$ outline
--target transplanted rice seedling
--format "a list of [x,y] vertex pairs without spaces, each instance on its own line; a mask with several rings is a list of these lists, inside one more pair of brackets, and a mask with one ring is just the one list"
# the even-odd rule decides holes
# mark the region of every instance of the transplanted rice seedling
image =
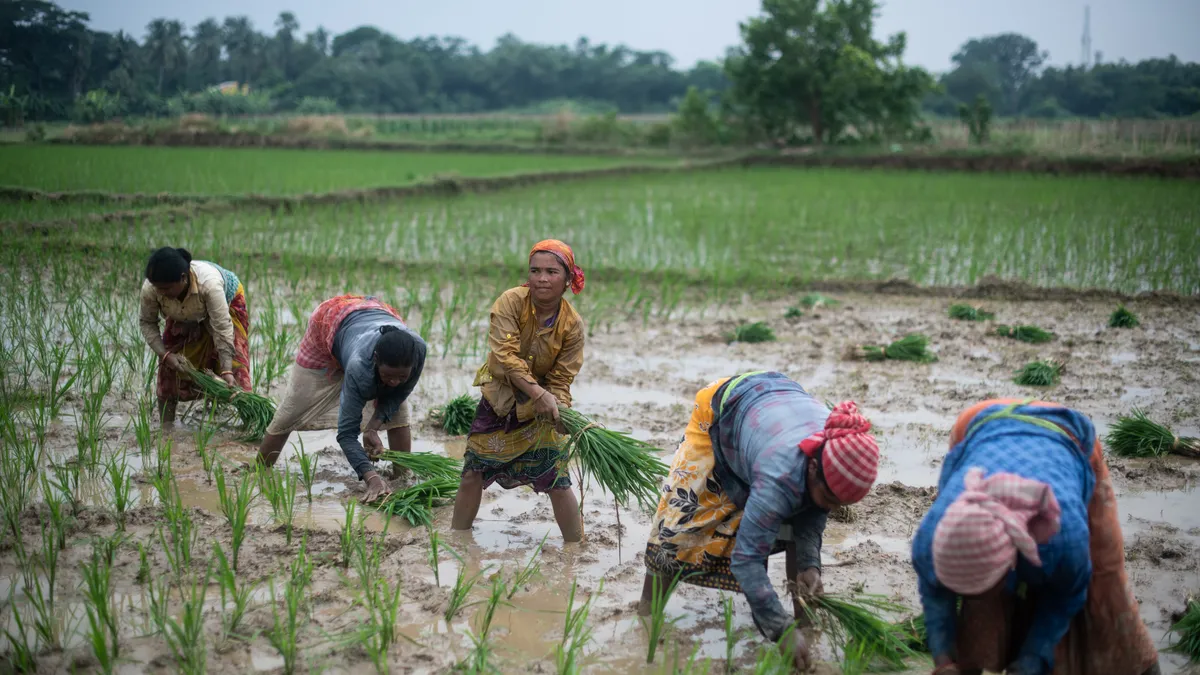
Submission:
[[928,351],[928,338],[920,334],[910,334],[886,346],[860,345],[851,352],[852,357],[870,361],[899,360],[926,363],[937,361],[937,356]]
[[734,652],[738,641],[740,637],[739,632],[734,629],[734,601],[732,595],[725,595],[722,599],[723,618],[726,646],[725,673],[730,673],[734,672]]
[[479,401],[470,395],[465,394],[454,398],[444,405],[440,410],[436,410],[431,413],[440,423],[444,431],[448,434],[455,436],[465,435],[469,430],[474,420]]
[[84,561],[80,567],[84,581],[83,592],[88,623],[87,638],[100,668],[106,673],[112,673],[120,654],[119,624],[111,588],[112,559],[102,552],[98,542],[93,542],[91,561]]
[[1054,333],[1047,331],[1036,326],[1028,325],[1011,326],[1005,325],[999,325],[996,330],[996,335],[1034,344],[1038,344],[1052,341],[1055,337]]
[[603,579],[601,579],[597,592],[592,594],[580,607],[574,607],[577,590],[577,580],[573,580],[564,621],[564,631],[562,640],[555,648],[555,661],[559,675],[577,675],[582,672],[583,662],[583,651],[592,639],[592,630],[587,624],[588,619],[593,602],[603,589]]
[[195,444],[196,450],[201,459],[207,481],[211,484],[213,480],[213,469],[216,456],[215,451],[209,449],[209,444],[217,429],[215,414],[216,410],[215,406],[209,408],[207,414],[200,419],[195,436]]
[[776,337],[772,328],[764,322],[761,321],[752,323],[738,325],[731,334],[727,335],[727,342],[759,343],[775,341]]
[[299,649],[300,609],[305,589],[290,582],[284,583],[283,605],[282,612],[276,594],[276,582],[270,581],[270,590],[272,617],[272,625],[266,632],[266,636],[271,645],[278,651],[283,660],[283,670],[286,675],[295,674]]
[[994,313],[984,311],[977,307],[966,304],[955,304],[950,306],[948,313],[949,317],[955,319],[969,321],[986,321],[994,319]]
[[233,387],[224,381],[210,374],[188,366],[186,372],[203,395],[209,400],[217,404],[231,406],[240,420],[244,433],[244,441],[257,442],[261,440],[275,413],[275,404],[267,397]]
[[1025,386],[1033,386],[1046,387],[1058,384],[1060,375],[1063,369],[1063,364],[1053,360],[1041,360],[1028,363],[1020,369],[1015,372],[1014,383]]
[[133,482],[129,474],[124,450],[120,450],[111,454],[106,465],[106,470],[111,486],[111,499],[117,516],[119,528],[123,530],[125,526],[125,515],[132,503],[132,492]]
[[286,462],[281,471],[276,470],[257,465],[259,490],[271,505],[275,518],[285,524],[287,545],[291,543],[295,511],[295,502],[296,492],[295,479]]
[[1111,315],[1109,321],[1109,326],[1116,328],[1133,328],[1140,326],[1140,321],[1136,314],[1130,311],[1121,304]]
[[1171,626],[1170,631],[1177,636],[1168,649],[1173,652],[1186,655],[1191,663],[1200,662],[1200,602],[1194,598],[1188,597],[1186,609],[1182,616]]
[[346,506],[343,526],[340,536],[341,568],[347,569],[354,551],[355,543],[359,538],[359,533],[362,529],[362,523],[356,518],[357,510],[357,502],[351,500]]
[[810,309],[815,309],[824,306],[834,306],[842,303],[838,300],[825,296],[819,293],[810,293],[800,299],[800,305]]
[[4,629],[4,635],[8,644],[7,665],[15,673],[32,673],[37,671],[37,664],[35,656],[37,649],[36,641],[31,644],[20,611],[18,603],[14,602],[15,586],[10,586],[7,604],[10,609],[11,622],[15,625],[15,633],[5,624]]
[[386,451],[380,454],[380,461],[388,461],[401,468],[408,469],[417,477],[426,480],[452,479],[458,481],[461,476],[462,468],[462,461],[430,452],[406,452]]
[[679,642],[672,644],[672,656],[665,661],[659,672],[663,675],[708,675],[712,667],[711,658],[707,658],[702,662],[696,662],[702,645],[696,645],[687,660],[681,664],[679,660]]
[[361,604],[368,610],[368,625],[363,638],[364,645],[378,672],[385,673],[390,671],[388,660],[389,649],[399,635],[396,630],[400,603],[401,582],[398,578],[393,586],[383,575],[362,581],[364,592]]
[[506,599],[511,600],[514,595],[528,584],[530,580],[540,572],[540,562],[538,559],[550,532],[548,531],[531,555],[525,565],[518,569],[508,589],[508,594]]
[[490,663],[492,648],[490,640],[490,631],[496,608],[502,603],[502,599],[506,591],[504,582],[498,574],[493,580],[491,591],[487,600],[483,602],[484,607],[478,616],[478,623],[476,632],[468,632],[474,646],[464,665],[467,672],[475,674],[497,672],[495,666]]
[[760,647],[753,670],[753,675],[793,675],[792,632],[797,629],[795,623],[786,630],[777,643],[765,645]]
[[467,599],[470,593],[482,575],[486,573],[491,567],[486,567],[469,576],[467,574],[466,564],[462,563],[459,568],[454,586],[451,592],[444,618],[449,624],[462,609],[468,606]]
[[238,565],[240,550],[244,541],[250,508],[254,495],[255,482],[246,477],[234,483],[232,489],[226,489],[225,473],[223,469],[218,469],[216,475],[216,486],[221,509],[231,529],[232,568],[235,573],[238,569]]
[[683,577],[681,571],[676,573],[670,582],[664,582],[662,576],[656,574],[652,576],[652,590],[650,612],[650,617],[641,619],[648,632],[648,644],[647,663],[653,663],[659,643],[679,619],[679,617],[666,619],[666,607],[670,599]]
[[225,639],[230,639],[238,637],[238,629],[249,608],[251,596],[257,585],[249,581],[238,586],[236,574],[236,568],[230,566],[223,550],[219,543],[214,543],[214,556],[216,560],[216,569],[214,575],[221,591],[221,604],[224,614],[223,627]]
[[1170,453],[1193,458],[1200,457],[1200,439],[1196,438],[1176,436],[1170,428],[1150,420],[1142,410],[1135,408],[1129,416],[1121,416],[1112,426],[1105,440],[1111,452],[1123,457],[1157,457]]
[[841,647],[845,661],[843,672],[862,672],[869,667],[876,668],[904,669],[906,658],[919,655],[895,629],[892,624],[880,617],[879,612],[894,613],[904,611],[904,607],[888,600],[882,596],[859,593],[847,593],[802,597],[799,601],[810,620],[829,635]]
[[303,441],[301,438],[297,457],[301,475],[301,479],[305,488],[308,503],[312,504],[312,487],[315,481],[315,476],[319,458],[319,455],[310,455],[305,452]]
[[803,317],[803,311],[796,307],[790,307],[786,310],[784,315],[785,319],[797,319]]
[[392,516],[400,516],[412,525],[421,526],[432,523],[434,507],[448,505],[456,493],[459,483],[459,478],[440,477],[427,480],[405,489],[394,492],[378,505],[378,508]]
[[618,503],[627,505],[631,496],[643,510],[650,511],[657,507],[661,483],[668,473],[668,467],[654,455],[660,450],[625,433],[606,429],[572,408],[560,408],[560,418],[570,435],[569,458],[578,460],[582,475],[580,485],[581,493],[587,479],[593,476],[605,492],[612,494]]

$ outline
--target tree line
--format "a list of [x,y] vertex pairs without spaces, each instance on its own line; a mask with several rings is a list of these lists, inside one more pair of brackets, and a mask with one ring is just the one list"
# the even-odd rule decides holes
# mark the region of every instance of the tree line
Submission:
[[[938,78],[902,63],[906,42],[903,32],[880,42],[872,37],[876,0],[762,0],[762,14],[741,24],[743,42],[720,58],[680,70],[669,54],[579,40],[573,45],[539,45],[506,34],[488,51],[453,36],[403,40],[368,25],[335,36],[320,27],[304,33],[296,15],[282,11],[271,29],[261,31],[245,16],[208,19],[190,27],[172,19],[154,19],[140,40],[128,34],[91,30],[87,13],[66,10],[47,0],[6,0],[0,4],[0,106],[5,122],[72,118],[87,122],[119,116],[161,116],[186,112],[241,113],[277,112],[464,113],[528,109],[552,101],[568,100],[625,113],[665,112],[709,102],[711,115],[751,120],[765,136],[788,136],[802,125],[815,140],[834,140],[850,127],[892,137],[911,133],[922,112],[954,117],[963,105],[985,101],[997,115],[1044,117],[1175,117],[1200,114],[1200,65],[1171,58],[1064,68],[1043,67],[1049,56],[1026,36],[1007,34],[969,40],[953,57],[953,68]],[[238,83],[232,90],[215,90],[226,82]]]

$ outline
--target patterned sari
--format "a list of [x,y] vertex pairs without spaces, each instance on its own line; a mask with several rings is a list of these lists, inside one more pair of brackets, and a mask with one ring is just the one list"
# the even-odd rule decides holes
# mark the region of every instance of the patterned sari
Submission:
[[[166,317],[162,342],[170,352],[179,354],[195,367],[220,372],[219,356],[211,334],[205,327],[194,323],[178,323]],[[231,273],[226,270],[226,298],[234,331],[234,357],[232,363],[233,376],[239,387],[246,391],[252,390],[248,344],[249,316],[243,284]],[[160,400],[192,401],[202,397],[189,380],[160,360],[157,375],[157,395]]]

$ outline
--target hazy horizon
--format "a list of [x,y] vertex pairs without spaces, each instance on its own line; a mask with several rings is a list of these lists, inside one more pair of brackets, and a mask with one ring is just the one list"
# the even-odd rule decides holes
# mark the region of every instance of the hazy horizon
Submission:
[[[294,12],[304,34],[321,26],[335,35],[368,24],[406,40],[428,36],[458,36],[485,50],[493,46],[497,38],[509,32],[530,43],[573,44],[582,36],[594,43],[623,44],[636,50],[668,52],[682,69],[723,55],[727,47],[740,43],[737,23],[759,13],[760,0],[657,0],[653,2],[620,0],[574,5],[556,5],[514,0],[505,3],[483,0],[447,0],[433,5],[402,1],[387,5],[359,0],[330,3],[313,0],[212,0],[204,4],[161,0],[62,0],[61,7],[90,13],[92,29],[114,32],[121,29],[143,40],[146,25],[154,18],[179,19],[190,29],[205,18],[247,15],[259,32],[273,34],[275,19],[282,10]],[[968,39],[1008,32],[1026,34],[1050,53],[1049,66],[1080,63],[1084,5],[1090,5],[1092,46],[1108,62],[1164,58],[1173,54],[1183,61],[1200,62],[1200,40],[1195,38],[1195,27],[1200,25],[1200,0],[1049,0],[1010,0],[1004,3],[986,3],[975,0],[946,3],[939,0],[894,0],[884,3],[875,24],[880,38],[903,30],[909,35],[905,61],[938,72],[949,69],[951,55]]]

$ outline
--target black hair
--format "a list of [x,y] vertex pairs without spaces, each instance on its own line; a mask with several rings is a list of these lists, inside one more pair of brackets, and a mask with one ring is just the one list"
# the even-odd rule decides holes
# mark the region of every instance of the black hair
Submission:
[[381,335],[375,346],[375,355],[379,363],[391,367],[411,367],[416,363],[418,355],[417,343],[412,334],[393,325],[386,325],[379,328]]
[[179,281],[189,272],[192,255],[188,250],[182,248],[162,247],[152,253],[147,263],[145,274],[146,279],[153,283],[170,283]]

